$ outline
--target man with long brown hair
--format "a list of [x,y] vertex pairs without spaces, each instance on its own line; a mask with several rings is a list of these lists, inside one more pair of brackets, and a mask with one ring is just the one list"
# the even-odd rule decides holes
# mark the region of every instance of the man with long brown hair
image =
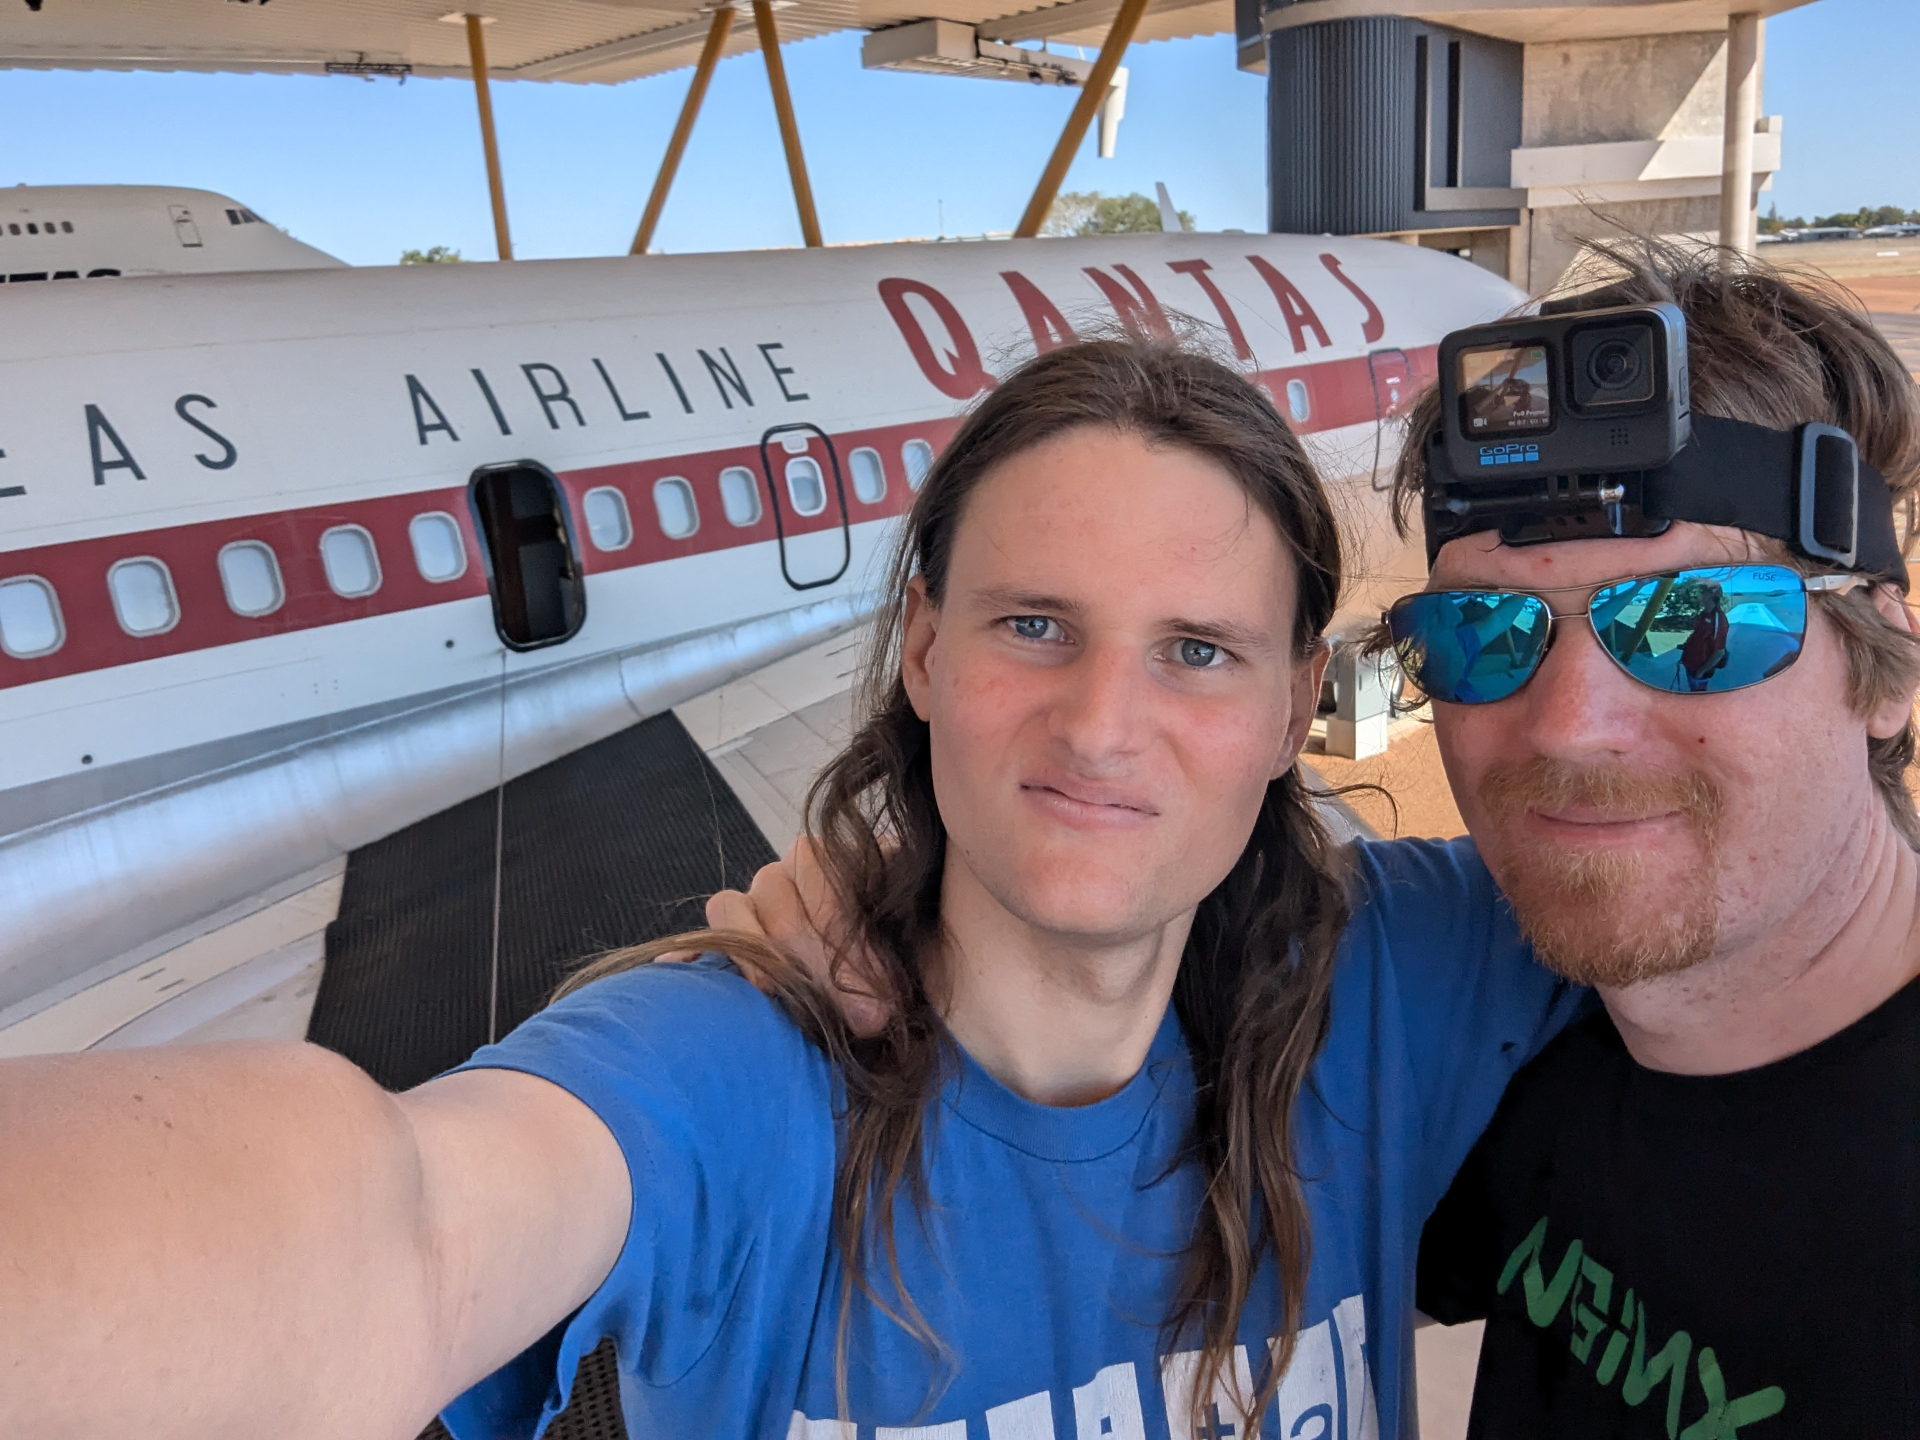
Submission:
[[215,1047],[0,1062],[0,1434],[405,1439],[439,1407],[459,1440],[530,1435],[561,1405],[581,1354],[612,1339],[632,1433],[812,1440],[1008,1440],[1250,1434],[1270,1414],[1290,1440],[1399,1434],[1407,1417],[1412,1255],[1419,1228],[1516,1069],[1571,1012],[1570,988],[1532,965],[1484,870],[1456,845],[1334,849],[1293,764],[1318,694],[1341,560],[1329,499],[1268,398],[1228,367],[1170,346],[1130,340],[1063,346],[1010,374],[969,416],[926,480],[905,523],[859,729],[816,793],[811,822],[856,950],[872,958],[894,1003],[878,1035],[854,1036],[824,987],[748,935],[677,937],[761,963],[769,998],[714,954],[690,966],[641,965],[659,946],[606,958],[568,995],[458,1071],[398,1097],[310,1048]]

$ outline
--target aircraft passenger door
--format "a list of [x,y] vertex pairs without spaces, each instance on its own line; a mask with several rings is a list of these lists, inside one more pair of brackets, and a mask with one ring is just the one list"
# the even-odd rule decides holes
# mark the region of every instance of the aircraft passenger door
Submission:
[[202,239],[188,207],[180,205],[169,205],[170,217],[180,245],[187,248],[199,248],[203,246]]
[[793,590],[804,590],[828,585],[844,576],[851,562],[851,537],[844,483],[835,447],[825,431],[810,423],[797,422],[771,427],[761,438],[760,455],[776,530],[782,574]]
[[[1404,414],[1413,397],[1415,386],[1411,364],[1405,352],[1399,349],[1381,349],[1368,354],[1368,365],[1377,425],[1381,427]],[[1376,432],[1373,490],[1381,493],[1391,488],[1391,476],[1384,483],[1379,475],[1381,442],[1378,428]]]
[[513,651],[526,651],[566,642],[579,631],[586,617],[585,586],[565,493],[551,471],[536,462],[524,460],[480,467],[469,482],[469,499],[485,557],[496,630],[503,644]]
[[1397,349],[1384,349],[1369,353],[1368,362],[1377,419],[1383,421],[1400,416],[1410,402],[1414,388],[1410,362],[1404,351]]

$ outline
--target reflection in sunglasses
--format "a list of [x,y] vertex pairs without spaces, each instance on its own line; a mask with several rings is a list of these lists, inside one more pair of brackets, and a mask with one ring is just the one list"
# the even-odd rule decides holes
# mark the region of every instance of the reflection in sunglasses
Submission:
[[[1602,649],[1630,676],[1654,689],[1675,694],[1723,693],[1757,684],[1785,670],[1799,655],[1805,631],[1807,584],[1797,572],[1772,564],[1697,568],[1612,582],[1593,591],[1585,612]],[[1550,641],[1554,616],[1541,595],[1505,591],[1446,591],[1403,597],[1386,616],[1402,668],[1429,697],[1450,703],[1491,703],[1515,693],[1536,672]]]

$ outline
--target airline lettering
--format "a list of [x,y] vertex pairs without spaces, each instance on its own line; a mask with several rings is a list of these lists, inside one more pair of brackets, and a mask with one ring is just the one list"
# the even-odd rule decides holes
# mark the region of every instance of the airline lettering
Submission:
[[[924,376],[944,395],[963,401],[992,386],[993,380],[985,368],[976,342],[951,301],[933,286],[916,280],[894,277],[878,281],[878,293]],[[939,322],[945,343],[939,350],[910,305],[910,299],[919,299]]]
[[[889,277],[878,281],[879,296],[922,374],[942,395],[966,401],[992,385],[977,342],[955,302],[932,285],[915,279]],[[1322,431],[1381,419],[1366,355],[1359,353],[1261,372],[1257,377],[1300,433]],[[1137,334],[1166,339],[1173,333],[1167,310],[1144,277],[1129,265],[1081,267],[1122,326]],[[1263,256],[1249,255],[1246,259],[1273,296],[1293,354],[1336,348],[1327,325],[1303,291]],[[1079,338],[1063,310],[1036,282],[1018,270],[998,272],[1021,314],[1036,354]],[[1204,259],[1167,261],[1168,270],[1193,281],[1211,306],[1238,359],[1251,360],[1255,355],[1241,320]],[[1342,270],[1337,256],[1327,252],[1319,257],[1323,268],[1359,306],[1359,345],[1370,346],[1385,333],[1385,317],[1367,292]]]
[[[88,437],[93,485],[106,486],[110,472],[125,470],[134,480],[145,481],[147,474],[99,404],[85,402],[83,408]],[[238,449],[230,440],[199,415],[189,413],[189,406],[203,407],[208,410],[218,408],[216,401],[202,394],[188,393],[176,398],[173,408],[177,417],[219,447],[218,456],[195,451],[193,458],[204,468],[217,471],[231,468],[238,458]],[[27,487],[17,486],[0,492],[5,495],[25,495]]]
[[[580,393],[558,364],[547,361],[529,361],[517,366],[549,430],[588,427],[591,422]],[[712,350],[696,347],[695,353],[724,409],[753,408],[772,399],[765,381],[749,378],[757,373],[749,360],[746,370],[726,345],[715,345]],[[421,376],[410,372],[403,377],[418,444],[425,447],[442,435],[447,443],[461,444],[461,431]],[[623,423],[651,419],[651,409],[628,407],[640,393],[640,381],[625,367],[618,375],[606,359],[595,355],[589,360],[612,406],[613,414]],[[758,342],[752,347],[766,368],[780,400],[791,405],[811,400],[810,392],[800,388],[799,368],[787,362],[784,342]],[[497,387],[481,367],[472,367],[468,372],[492,422],[502,437],[515,434]],[[683,413],[695,414],[695,406],[680,375],[665,352],[653,354]],[[471,422],[463,418],[461,425],[471,430]],[[754,388],[759,387],[760,401],[755,400]],[[182,414],[191,425],[200,423]]]
[[[1330,1318],[1300,1333],[1275,1398],[1280,1440],[1379,1440],[1379,1419],[1366,1352],[1367,1342],[1363,1299],[1354,1294],[1336,1306]],[[1089,1382],[1070,1390],[1072,1426],[1063,1436],[1055,1427],[1055,1395],[1043,1390],[985,1409],[985,1440],[1149,1440],[1136,1365],[1128,1362],[1102,1367]],[[1231,1373],[1220,1376],[1195,1413],[1193,1402],[1201,1352],[1181,1351],[1161,1358],[1159,1379],[1166,1423],[1168,1440],[1259,1440],[1260,1424],[1244,1414],[1255,1392],[1247,1347],[1234,1350]],[[963,1418],[928,1425],[873,1428],[873,1440],[982,1440]],[[791,1416],[786,1440],[859,1440],[861,1427],[847,1420],[810,1418],[797,1409]]]

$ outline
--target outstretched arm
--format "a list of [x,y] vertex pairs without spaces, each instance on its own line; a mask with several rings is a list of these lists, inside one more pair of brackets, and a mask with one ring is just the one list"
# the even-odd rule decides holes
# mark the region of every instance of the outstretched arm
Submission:
[[409,1440],[453,1396],[506,1361],[585,1301],[612,1267],[626,1235],[631,1202],[627,1166],[611,1134],[581,1101],[543,1080],[508,1071],[466,1071],[393,1096],[348,1062],[312,1046],[226,1045],[0,1061],[0,1435]]

